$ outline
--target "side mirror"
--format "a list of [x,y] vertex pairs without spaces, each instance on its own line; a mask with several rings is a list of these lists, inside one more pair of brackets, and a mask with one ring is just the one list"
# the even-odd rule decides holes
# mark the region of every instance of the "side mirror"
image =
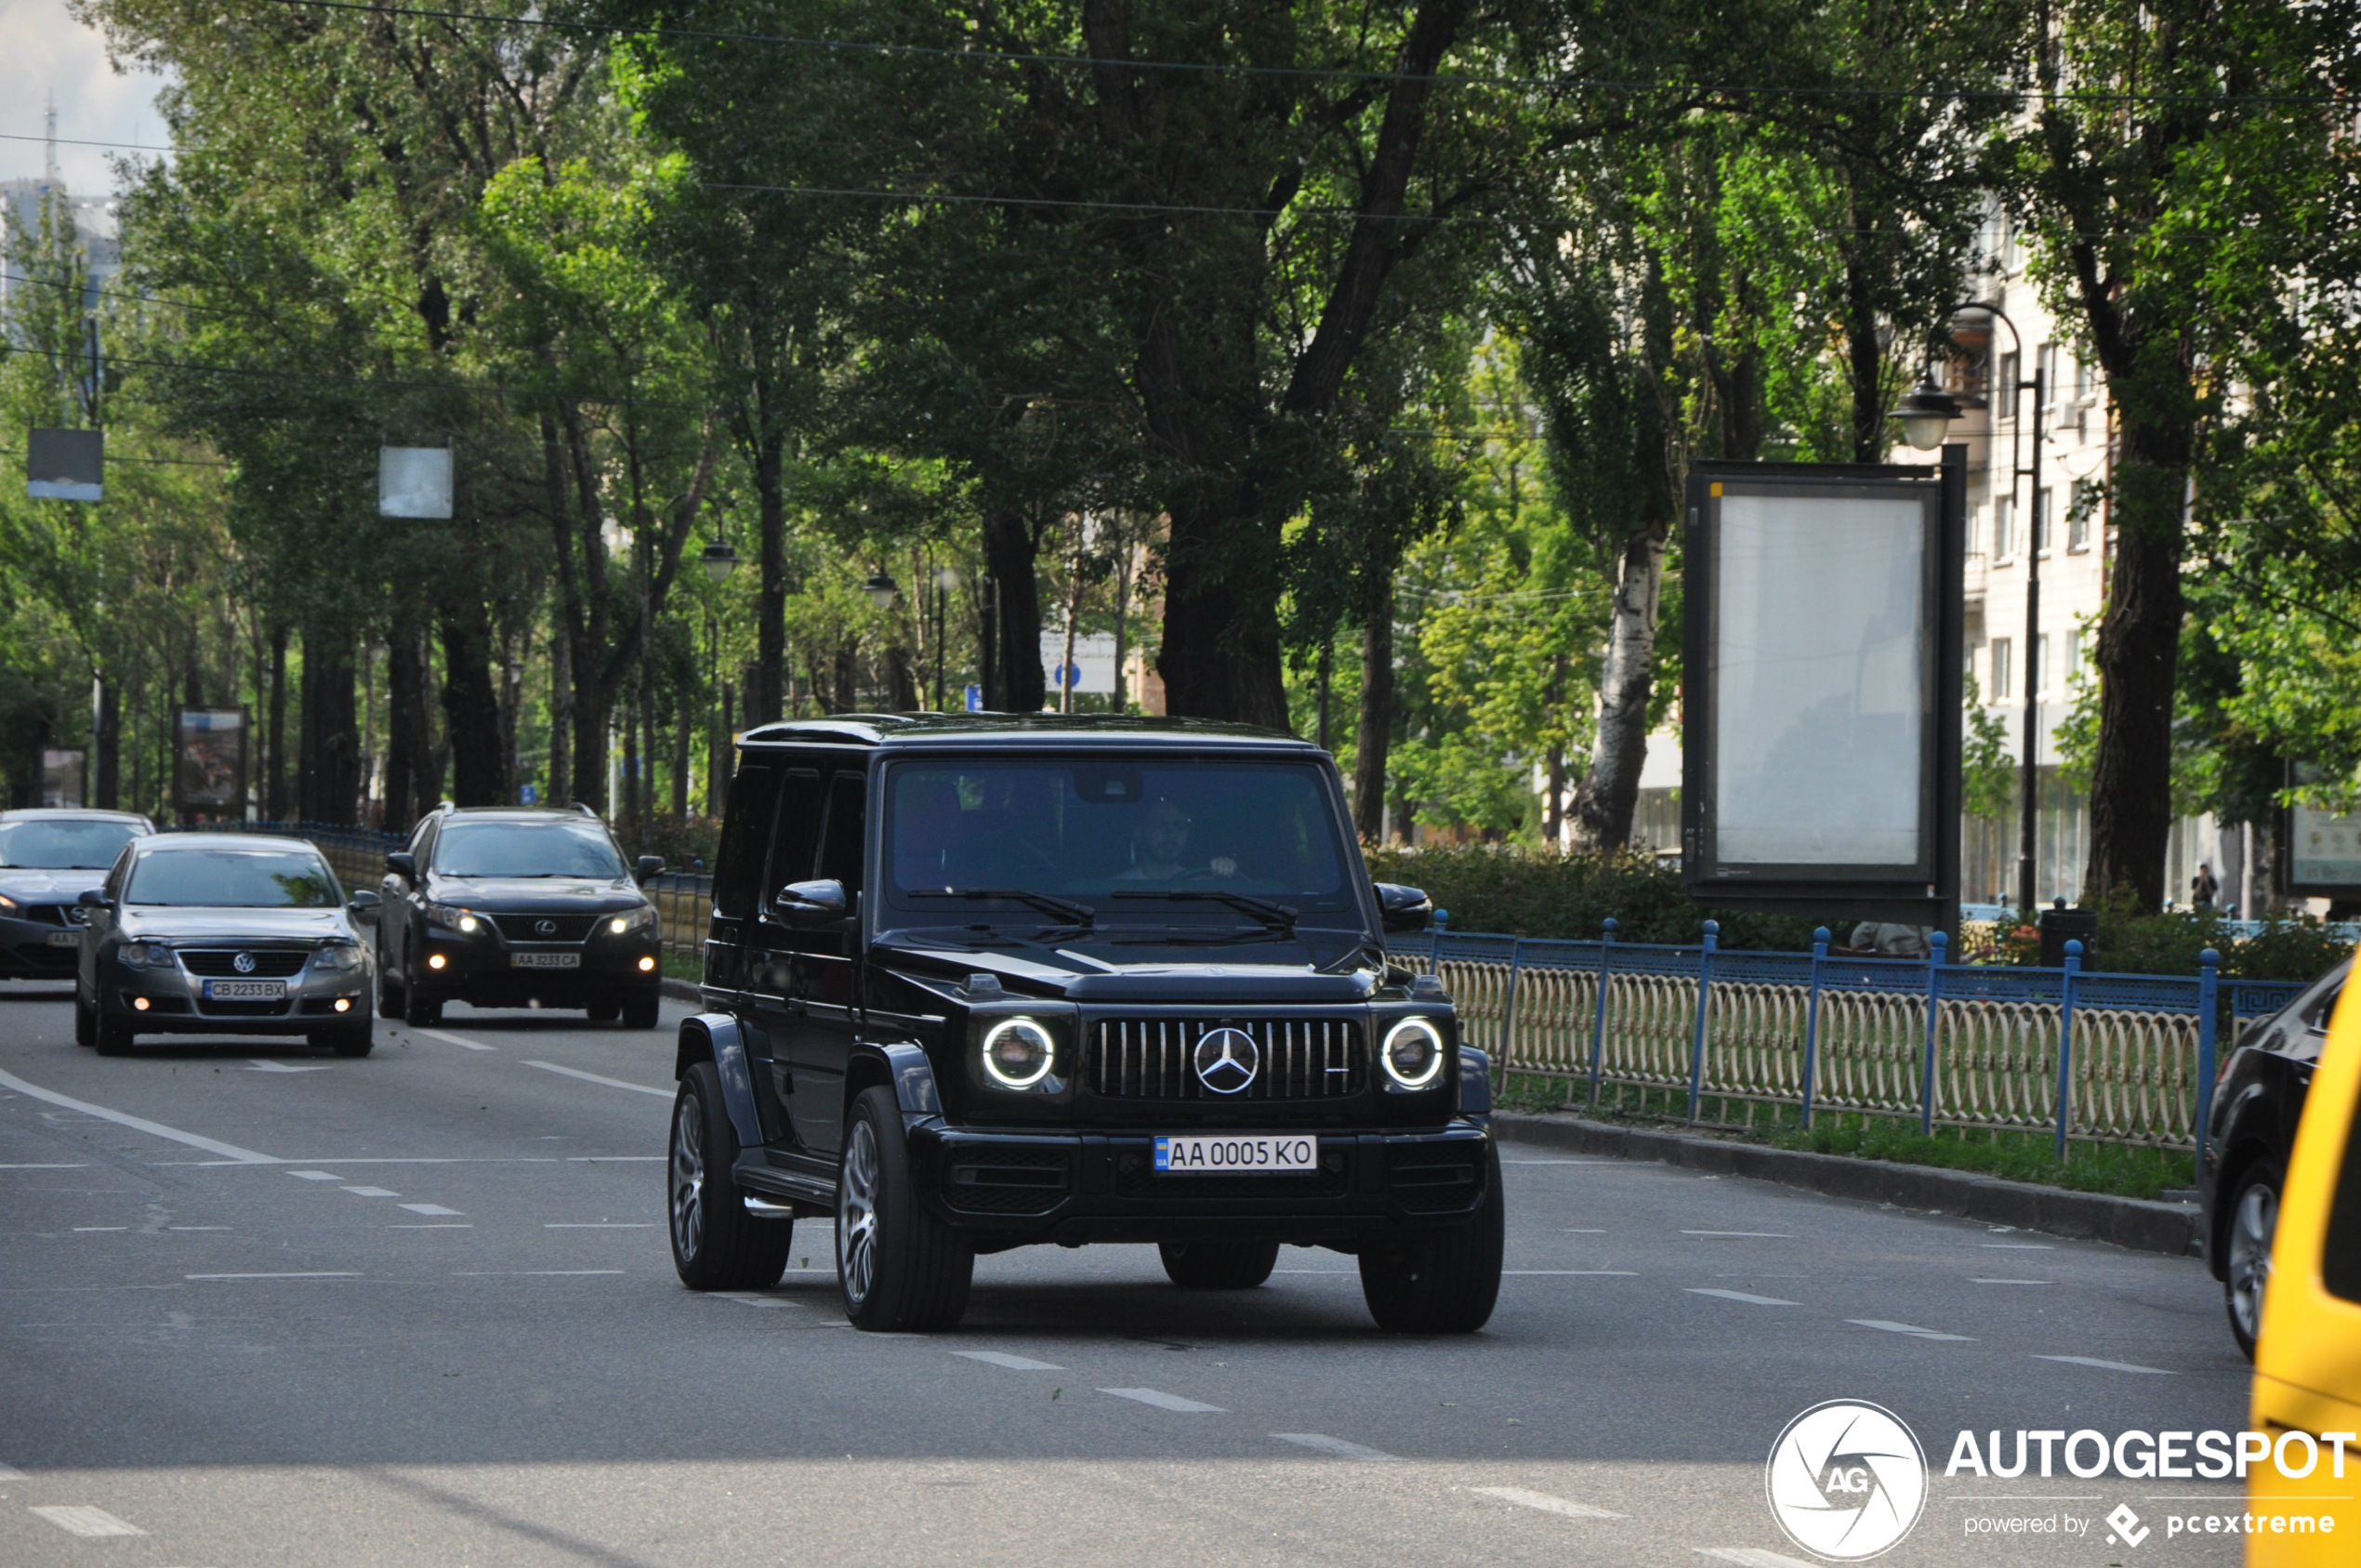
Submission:
[[831,878],[791,883],[780,889],[772,903],[789,924],[797,929],[816,929],[841,922],[849,914],[850,901],[841,883]]
[[417,874],[415,856],[407,851],[392,851],[384,856],[387,870],[402,876],[407,880],[415,881]]
[[347,908],[355,915],[374,913],[380,907],[381,900],[377,893],[364,889],[353,891]]
[[1431,922],[1434,906],[1422,889],[1396,884],[1378,883],[1374,885],[1378,900],[1382,932],[1390,935],[1413,934],[1426,930]]
[[83,889],[77,896],[75,904],[85,909],[98,910],[109,908],[109,902],[102,889]]
[[636,880],[643,884],[664,872],[666,863],[661,856],[641,855],[636,861]]

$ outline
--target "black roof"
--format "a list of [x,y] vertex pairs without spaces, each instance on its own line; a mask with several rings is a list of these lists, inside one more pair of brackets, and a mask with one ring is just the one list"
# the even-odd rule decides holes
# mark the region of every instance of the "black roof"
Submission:
[[737,740],[745,747],[796,744],[851,744],[890,748],[946,745],[985,747],[1256,749],[1276,747],[1311,753],[1318,748],[1286,732],[1244,724],[1196,718],[1150,716],[924,712],[901,714],[851,714],[766,724],[742,733]]
[[437,809],[437,813],[446,819],[487,820],[523,823],[537,823],[601,821],[587,810],[573,808],[505,806],[468,808],[445,805]]

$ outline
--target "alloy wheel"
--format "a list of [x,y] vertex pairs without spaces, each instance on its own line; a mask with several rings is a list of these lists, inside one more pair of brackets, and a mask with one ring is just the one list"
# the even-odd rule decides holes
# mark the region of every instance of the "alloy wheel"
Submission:
[[843,1289],[849,1300],[857,1306],[867,1299],[875,1280],[878,1237],[877,1201],[880,1165],[876,1137],[866,1118],[855,1121],[851,1130],[839,1188],[838,1228]]
[[705,1179],[703,1107],[694,1093],[681,1095],[675,1118],[671,1155],[671,1190],[670,1217],[674,1242],[679,1256],[687,1260],[698,1258],[705,1235],[704,1190]]
[[2271,1270],[2271,1249],[2275,1228],[2277,1199],[2275,1189],[2258,1181],[2242,1189],[2232,1220],[2228,1263],[2231,1301],[2242,1332],[2250,1339],[2259,1335],[2265,1290]]

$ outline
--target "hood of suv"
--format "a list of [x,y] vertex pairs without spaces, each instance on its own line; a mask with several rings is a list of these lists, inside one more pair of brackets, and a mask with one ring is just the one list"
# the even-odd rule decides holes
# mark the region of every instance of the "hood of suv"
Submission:
[[317,941],[337,937],[350,938],[354,935],[344,910],[232,907],[133,906],[124,910],[118,929],[125,936],[169,940],[201,939],[225,943],[245,941]]
[[0,868],[0,893],[20,902],[43,903],[73,903],[84,889],[101,887],[107,876],[105,869],[84,870],[32,868]]
[[1319,973],[1308,963],[1175,962],[1168,960],[1128,965],[1096,963],[1049,950],[1037,955],[961,949],[895,945],[889,957],[911,960],[911,968],[932,971],[936,978],[962,979],[969,973],[994,973],[1011,990],[1036,995],[1047,986],[1074,1000],[1096,1003],[1142,1002],[1267,1004],[1351,1004],[1369,1001],[1383,981],[1375,968],[1358,967],[1341,973]]
[[629,879],[573,877],[453,877],[429,875],[426,893],[433,901],[489,913],[517,912],[595,914],[639,908],[646,900]]

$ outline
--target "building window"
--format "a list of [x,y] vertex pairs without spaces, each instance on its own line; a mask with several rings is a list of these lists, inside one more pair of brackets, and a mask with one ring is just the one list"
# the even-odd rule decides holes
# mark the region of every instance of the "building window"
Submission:
[[1993,403],[2002,418],[2011,420],[2015,419],[2020,378],[2019,354],[2012,349],[2000,356],[1998,376],[1993,389]]
[[2096,481],[2077,479],[2072,485],[2072,500],[2068,521],[2067,548],[2071,551],[2085,551],[2089,550],[2092,520],[2102,501],[2103,489]]
[[2047,634],[2037,634],[2032,644],[2032,656],[2026,671],[2029,691],[2037,696],[2049,690],[2048,679],[2050,674],[2051,637]]
[[2033,547],[2036,551],[2046,552],[2051,548],[2051,522],[2055,498],[2055,486],[2044,487],[2036,493],[2033,525]]
[[1968,508],[1966,522],[1965,553],[1972,558],[1979,553],[1983,507]]
[[2075,362],[2075,395],[2077,402],[2087,402],[2092,399],[2096,381],[2095,367],[2088,358],[2077,355]]
[[2082,665],[2081,633],[2079,628],[2065,637],[2064,648],[2065,666],[2062,684],[2069,691],[2080,680]]
[[2063,401],[2063,389],[2059,384],[2057,373],[2057,345],[2051,343],[2038,345],[2036,352],[2037,377],[2042,384],[2041,397],[2053,406]]
[[1995,701],[2008,700],[2011,695],[2011,642],[2008,638],[1994,639],[1990,645],[1990,667],[1992,695]]
[[2001,497],[1994,503],[1994,523],[1993,552],[1996,559],[2004,560],[2011,556],[2014,548],[2013,497]]

